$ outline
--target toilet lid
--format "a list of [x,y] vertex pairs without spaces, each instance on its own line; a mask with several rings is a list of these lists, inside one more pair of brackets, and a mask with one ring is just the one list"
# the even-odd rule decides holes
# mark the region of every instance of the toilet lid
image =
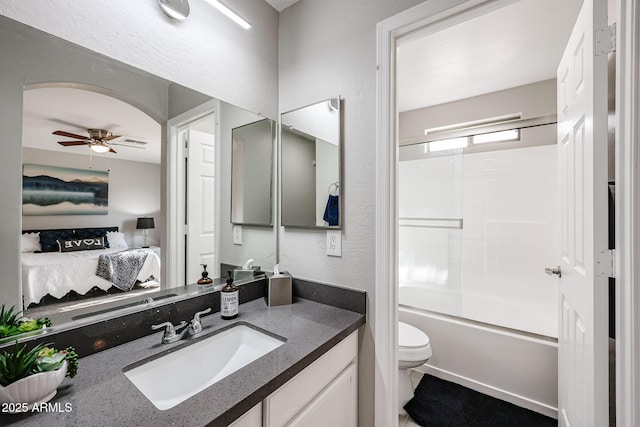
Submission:
[[399,321],[398,332],[398,343],[399,347],[411,348],[422,347],[429,345],[429,338],[424,332],[417,328],[408,324]]

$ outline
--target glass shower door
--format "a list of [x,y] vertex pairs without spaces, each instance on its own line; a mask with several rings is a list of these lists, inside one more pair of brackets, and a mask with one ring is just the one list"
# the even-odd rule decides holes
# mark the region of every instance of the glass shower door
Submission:
[[439,152],[430,152],[428,142],[414,145],[400,147],[399,182],[399,304],[413,307],[455,315],[460,315],[462,300],[461,296],[462,276],[462,167],[463,157],[461,148]]

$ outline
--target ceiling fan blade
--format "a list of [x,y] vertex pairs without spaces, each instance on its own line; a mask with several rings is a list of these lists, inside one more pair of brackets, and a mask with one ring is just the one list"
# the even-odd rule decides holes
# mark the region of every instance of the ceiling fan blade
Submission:
[[109,152],[114,153],[118,153],[112,148],[110,148]]
[[110,135],[110,136],[102,138],[103,141],[110,141],[117,138],[121,138],[121,136],[119,135]]
[[87,141],[58,141],[59,144],[65,146],[73,146],[86,145],[87,143]]
[[85,136],[75,134],[68,132],[58,130],[53,132],[54,135],[65,136],[70,138],[85,139],[89,139]]

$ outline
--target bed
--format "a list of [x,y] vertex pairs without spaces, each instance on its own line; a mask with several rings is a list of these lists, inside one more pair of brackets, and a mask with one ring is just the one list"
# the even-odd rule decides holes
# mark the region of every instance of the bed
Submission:
[[[102,228],[88,228],[23,231],[22,252],[22,277],[23,301],[25,308],[34,303],[38,303],[46,294],[59,299],[73,290],[82,296],[95,287],[107,291],[114,286],[114,282],[96,275],[101,254],[122,257],[144,253],[143,260],[135,277],[135,281],[157,286],[160,275],[160,259],[154,251],[147,249],[129,249],[117,227],[106,227]],[[67,252],[62,252],[58,242],[98,242],[101,238],[104,243],[105,249],[71,250]],[[39,240],[39,246],[34,241]]]

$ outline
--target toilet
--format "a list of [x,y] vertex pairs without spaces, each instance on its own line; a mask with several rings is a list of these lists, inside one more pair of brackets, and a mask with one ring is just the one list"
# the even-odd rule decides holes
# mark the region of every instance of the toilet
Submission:
[[399,409],[400,413],[405,413],[403,407],[413,396],[413,388],[411,384],[410,375],[411,369],[422,365],[431,357],[432,353],[428,336],[421,330],[411,325],[399,321],[398,330],[398,350],[399,370],[398,383]]

